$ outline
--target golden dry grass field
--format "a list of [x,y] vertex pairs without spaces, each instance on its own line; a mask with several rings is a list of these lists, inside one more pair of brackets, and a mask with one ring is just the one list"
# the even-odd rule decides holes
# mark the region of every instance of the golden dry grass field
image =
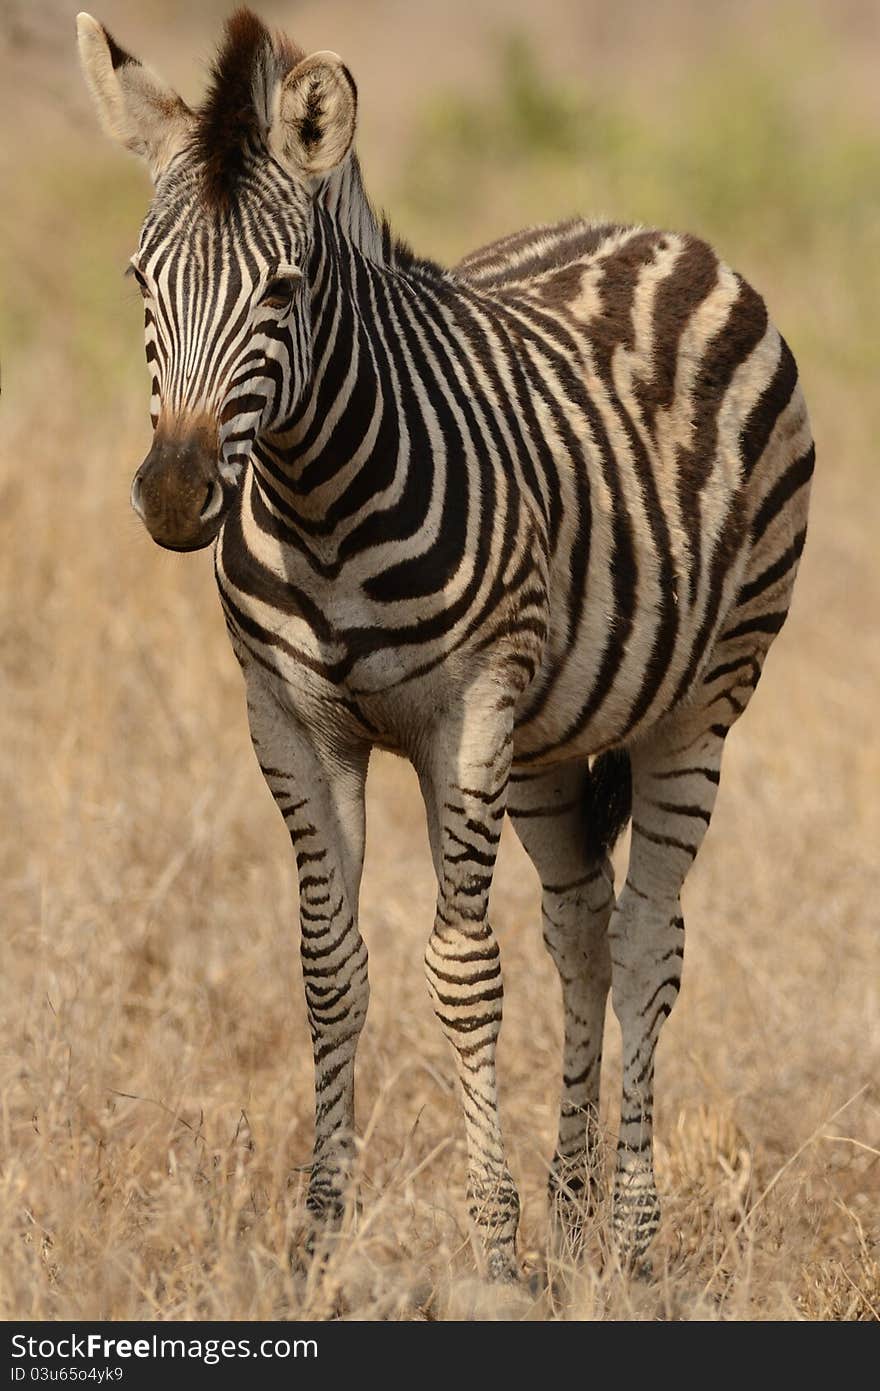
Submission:
[[[811,529],[791,618],[770,657],[760,690],[729,742],[717,813],[684,895],[689,938],[682,996],[663,1033],[658,1070],[658,1168],[665,1213],[650,1280],[627,1285],[609,1264],[554,1272],[554,1293],[496,1292],[479,1284],[464,1228],[464,1148],[447,1049],[429,1006],[420,962],[433,908],[432,874],[415,780],[404,763],[377,757],[371,771],[363,925],[371,956],[372,1006],[360,1053],[361,1208],[323,1271],[297,1271],[304,1175],[311,1149],[311,1060],[299,971],[294,872],[285,833],[251,756],[239,673],[226,640],[208,555],[173,557],[156,549],[128,507],[129,479],[149,444],[137,292],[121,278],[149,192],[140,168],[100,138],[75,65],[72,2],[0,2],[0,355],[4,380],[0,422],[0,777],[3,940],[0,988],[0,1316],[7,1318],[527,1318],[876,1319],[880,1314],[880,804],[880,558],[880,337],[880,12],[875,3],[601,3],[447,0],[443,5],[335,0],[257,6],[308,47],[342,51],[361,85],[361,155],[372,192],[418,249],[448,259],[515,226],[579,210],[700,231],[764,292],[799,361],[819,447]],[[557,978],[540,942],[537,882],[513,838],[505,837],[493,900],[507,986],[500,1056],[503,1114],[524,1206],[520,1253],[529,1272],[546,1266],[545,1172],[555,1133],[561,1028]],[[226,5],[106,0],[98,12],[120,39],[194,98]],[[617,1026],[609,1011],[603,1118],[612,1144],[616,1117]]]

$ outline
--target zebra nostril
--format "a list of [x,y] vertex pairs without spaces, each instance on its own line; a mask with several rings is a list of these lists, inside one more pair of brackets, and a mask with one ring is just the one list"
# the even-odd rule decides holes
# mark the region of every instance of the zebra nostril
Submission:
[[200,513],[200,519],[206,523],[216,516],[222,507],[224,495],[222,485],[215,480],[208,484],[204,501]]
[[141,492],[141,482],[139,474],[135,474],[132,484],[130,497],[131,505],[136,514],[143,520],[144,516]]

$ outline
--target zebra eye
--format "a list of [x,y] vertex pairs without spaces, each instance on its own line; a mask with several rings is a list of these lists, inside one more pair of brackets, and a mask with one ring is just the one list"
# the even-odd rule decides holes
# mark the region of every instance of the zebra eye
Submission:
[[293,279],[284,277],[270,282],[263,293],[261,302],[270,307],[282,310],[288,309],[293,302],[296,286]]
[[127,273],[136,281],[142,297],[147,298],[149,294],[149,288],[145,278],[135,265],[131,264]]

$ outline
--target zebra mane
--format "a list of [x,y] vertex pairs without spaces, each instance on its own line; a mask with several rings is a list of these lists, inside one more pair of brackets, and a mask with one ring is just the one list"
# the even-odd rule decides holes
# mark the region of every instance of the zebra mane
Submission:
[[269,125],[271,96],[276,85],[306,54],[280,33],[273,35],[261,20],[249,9],[243,7],[236,10],[227,22],[222,42],[211,69],[211,86],[198,112],[193,144],[203,167],[204,191],[207,202],[219,210],[228,208],[245,167],[248,147],[264,139]]
[[[281,32],[272,33],[253,11],[242,6],[228,19],[221,43],[212,65],[208,93],[197,111],[192,146],[202,170],[203,194],[207,205],[222,215],[230,210],[252,148],[265,142],[271,119],[271,103],[277,84],[307,55]],[[324,206],[340,223],[352,239],[371,260],[424,274],[441,275],[442,271],[435,264],[414,255],[410,248],[393,234],[386,220],[377,217],[365,190],[356,153],[352,152],[343,165],[328,176],[320,197]],[[132,61],[119,49],[119,62]]]

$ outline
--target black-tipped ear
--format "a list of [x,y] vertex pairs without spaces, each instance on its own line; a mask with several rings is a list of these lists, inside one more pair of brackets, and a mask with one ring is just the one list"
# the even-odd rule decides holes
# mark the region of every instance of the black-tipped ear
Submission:
[[155,182],[188,138],[194,119],[192,112],[178,95],[147,68],[120,47],[99,22],[87,13],[80,13],[77,18],[78,43],[81,65],[103,129],[112,138],[145,159]]
[[353,78],[337,54],[329,52],[318,52],[307,57],[288,73],[279,86],[270,133],[270,143],[279,159],[302,176],[321,176],[342,163],[351,148],[356,128],[357,92]]

